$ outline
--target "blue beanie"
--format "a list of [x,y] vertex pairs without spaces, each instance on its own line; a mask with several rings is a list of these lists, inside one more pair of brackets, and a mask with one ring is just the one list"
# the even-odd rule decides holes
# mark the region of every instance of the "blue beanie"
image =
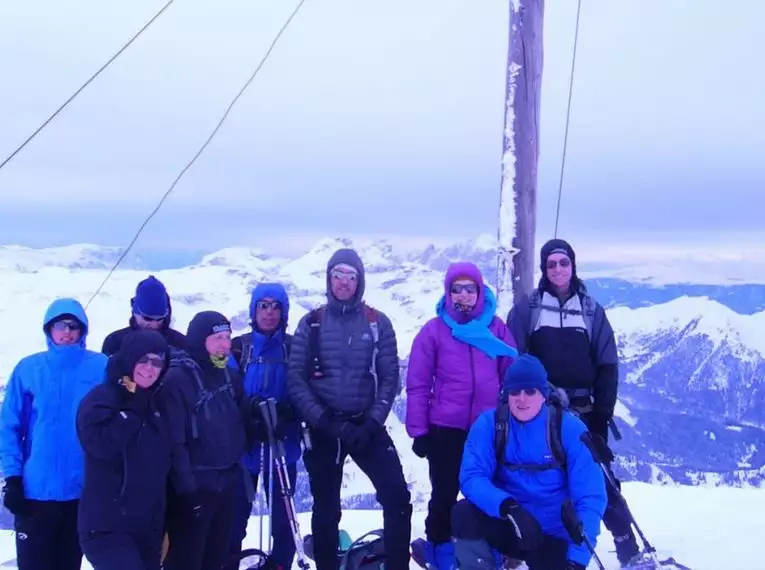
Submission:
[[546,397],[550,394],[550,386],[546,370],[540,360],[534,356],[529,354],[521,354],[514,361],[507,370],[504,377],[502,393],[505,398],[509,392],[525,389],[530,389],[534,388],[538,390]]
[[170,308],[168,294],[163,284],[152,275],[138,284],[132,306],[134,313],[151,318],[162,318],[168,316]]

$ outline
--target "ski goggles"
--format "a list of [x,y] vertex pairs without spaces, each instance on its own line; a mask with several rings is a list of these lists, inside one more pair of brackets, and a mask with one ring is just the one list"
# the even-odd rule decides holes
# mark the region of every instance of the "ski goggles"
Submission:
[[275,301],[265,301],[261,300],[256,303],[256,308],[263,310],[269,309],[276,310],[280,310],[282,306],[281,302]]
[[336,269],[331,271],[330,275],[332,279],[341,280],[355,281],[359,278],[356,273],[348,272]]
[[71,319],[65,319],[57,321],[52,325],[52,329],[58,332],[62,332],[65,330],[78,331],[82,329],[82,325],[79,321]]
[[470,294],[475,294],[478,292],[478,288],[477,284],[471,283],[467,284],[453,284],[450,289],[451,293],[455,294],[459,294],[463,292]]
[[156,368],[164,368],[165,360],[164,356],[155,357],[155,356],[145,355],[138,359],[137,364],[149,364]]

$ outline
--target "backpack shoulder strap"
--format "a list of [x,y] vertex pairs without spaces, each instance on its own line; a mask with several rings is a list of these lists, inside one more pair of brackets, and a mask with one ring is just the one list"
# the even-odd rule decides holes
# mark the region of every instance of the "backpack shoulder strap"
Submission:
[[379,337],[378,314],[376,310],[368,305],[364,304],[364,310],[371,332],[373,343],[373,352],[371,362],[370,371],[375,379],[375,387],[377,391],[377,364]]
[[283,348],[285,362],[289,361],[290,352],[291,354],[292,340],[292,336],[285,333],[284,337]]
[[498,406],[495,411],[494,426],[494,445],[496,461],[495,476],[495,481],[498,480],[505,460],[504,455],[507,440],[509,425],[509,409],[507,404],[503,403]]
[[585,323],[589,339],[592,341],[593,337],[593,324],[596,304],[593,298],[589,294],[584,294],[581,301],[582,307],[582,316]]
[[309,314],[307,322],[308,323],[309,357],[312,368],[312,372],[311,377],[318,378],[324,375],[321,359],[321,353],[319,343],[319,336],[321,323],[326,308],[322,306],[312,310]]
[[526,332],[526,334],[530,336],[534,331],[539,319],[542,308],[541,301],[541,295],[539,289],[535,288],[531,293],[529,297],[529,320]]
[[[232,353],[235,357],[236,360],[239,365],[241,374],[244,376],[252,359],[252,352],[253,348],[252,341],[252,337],[251,333],[247,333],[236,339],[232,345]],[[238,339],[239,343],[235,343]]]
[[567,456],[562,443],[562,424],[564,411],[560,405],[554,404],[550,404],[548,416],[548,438],[551,451],[556,461],[565,472],[567,465]]

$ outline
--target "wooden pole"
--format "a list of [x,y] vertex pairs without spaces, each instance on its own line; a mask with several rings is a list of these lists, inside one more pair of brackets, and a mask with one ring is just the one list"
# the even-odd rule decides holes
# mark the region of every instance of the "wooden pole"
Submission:
[[529,294],[534,287],[534,274],[536,263],[535,243],[539,149],[541,84],[543,67],[543,30],[544,0],[510,0],[509,43],[507,63],[505,125],[504,131],[498,228],[498,277],[497,288],[499,317],[505,318],[515,299]]

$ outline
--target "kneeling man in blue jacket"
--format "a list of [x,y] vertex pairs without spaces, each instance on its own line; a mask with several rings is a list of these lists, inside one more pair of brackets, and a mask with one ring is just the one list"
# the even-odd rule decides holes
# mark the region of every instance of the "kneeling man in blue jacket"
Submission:
[[[547,423],[557,411],[547,401],[550,389],[544,367],[536,357],[525,354],[514,361],[505,374],[500,405],[508,405],[506,444],[499,469],[494,445],[497,410],[489,410],[477,418],[468,435],[461,466],[460,479],[461,490],[465,498],[455,505],[452,512],[452,530],[455,540],[455,555],[461,570],[487,570],[495,567],[494,551],[525,561],[530,570],[585,570],[592,556],[585,544],[575,545],[564,528],[560,508],[568,499],[573,503],[584,533],[594,546],[600,531],[600,524],[607,502],[605,481],[601,469],[580,437],[588,429],[575,415],[564,411],[560,418],[560,434]],[[563,466],[557,461],[551,443],[552,437],[562,445]]]

